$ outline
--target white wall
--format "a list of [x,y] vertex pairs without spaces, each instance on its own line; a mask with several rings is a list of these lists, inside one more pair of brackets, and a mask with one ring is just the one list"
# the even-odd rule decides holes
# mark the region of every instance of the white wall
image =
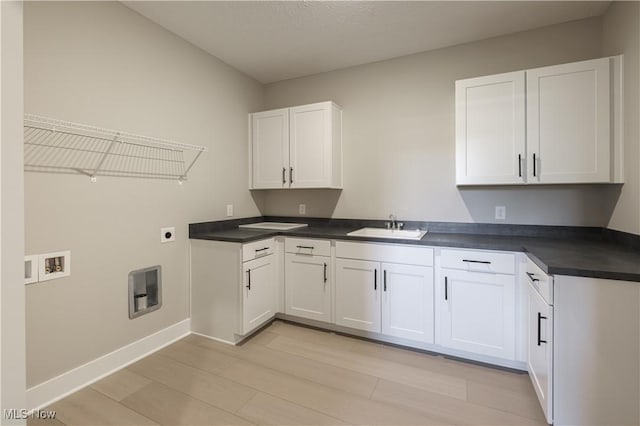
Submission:
[[608,225],[611,229],[640,234],[640,133],[639,129],[640,113],[640,4],[636,2],[613,2],[603,17],[603,51],[605,55],[624,54],[624,110],[624,157],[625,183]]
[[[205,146],[211,150],[195,164],[188,182],[181,186],[177,182],[126,178],[99,178],[96,184],[84,176],[26,173],[26,253],[33,254],[61,250],[72,250],[72,277],[27,286],[27,380],[30,387],[177,322],[189,317],[188,223],[225,218],[225,205],[233,202],[237,218],[261,214],[247,187],[247,113],[263,108],[263,87],[257,82],[198,49],[117,2],[29,2],[25,4],[25,112]],[[128,319],[127,276],[129,271],[158,264],[163,265],[163,308],[134,320]],[[161,226],[176,226],[177,242],[160,245],[159,232]]]
[[0,424],[24,424],[24,420],[5,418],[5,409],[26,409],[25,385],[25,301],[23,257],[24,249],[24,207],[22,123],[23,107],[23,92],[22,3],[2,1],[0,7],[0,218]]
[[506,205],[508,223],[606,226],[620,189],[616,186],[598,185],[457,189],[455,183],[454,81],[458,79],[587,59],[601,56],[601,18],[592,18],[360,66],[271,84],[266,86],[266,107],[276,108],[332,99],[343,107],[344,159],[344,191],[268,191],[263,213],[271,215],[297,215],[298,203],[307,203],[307,216],[330,216],[344,218],[386,218],[390,212],[405,220],[494,222],[494,206]]

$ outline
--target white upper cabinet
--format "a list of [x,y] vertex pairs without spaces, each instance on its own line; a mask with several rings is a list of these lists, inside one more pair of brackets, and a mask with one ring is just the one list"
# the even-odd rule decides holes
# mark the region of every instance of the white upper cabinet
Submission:
[[527,71],[527,132],[529,173],[528,178],[530,183],[575,183],[610,182],[610,95],[609,58],[592,60],[535,69]]
[[342,112],[340,107],[330,101],[313,104],[251,114],[251,172],[250,189],[311,188],[342,188]]
[[456,81],[456,180],[458,185],[553,184],[622,182],[622,136],[618,116],[622,113],[620,88],[622,56],[618,56]]
[[517,184],[524,183],[523,162],[525,155],[525,73],[522,71],[456,81],[456,171],[458,184]]
[[289,109],[279,109],[251,114],[251,121],[252,133],[251,137],[252,179],[252,188],[259,189],[283,188],[288,184],[287,176],[289,165]]

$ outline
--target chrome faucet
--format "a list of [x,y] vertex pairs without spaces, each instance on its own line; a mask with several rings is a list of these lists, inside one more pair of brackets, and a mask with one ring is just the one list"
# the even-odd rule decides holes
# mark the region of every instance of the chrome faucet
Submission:
[[394,214],[390,214],[389,216],[390,222],[390,229],[394,230],[397,229],[396,221],[396,217]]

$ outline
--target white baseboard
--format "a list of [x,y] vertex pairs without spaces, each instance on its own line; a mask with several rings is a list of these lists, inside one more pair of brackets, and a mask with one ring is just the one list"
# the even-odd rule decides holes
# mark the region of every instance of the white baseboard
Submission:
[[27,389],[27,406],[29,410],[41,409],[62,398],[160,349],[190,334],[190,319],[186,319],[118,349],[42,383]]

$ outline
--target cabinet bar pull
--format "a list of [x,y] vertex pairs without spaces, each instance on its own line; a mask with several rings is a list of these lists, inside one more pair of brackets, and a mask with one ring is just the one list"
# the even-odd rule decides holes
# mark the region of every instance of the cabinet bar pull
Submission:
[[377,291],[377,269],[375,269],[374,272],[374,291]]
[[290,167],[289,174],[289,179],[291,185],[293,182],[293,167]]
[[487,264],[491,264],[491,262],[489,261],[484,261],[472,260],[464,259],[461,261],[469,263]]
[[327,281],[327,265],[328,264],[324,263],[324,283],[328,282]]
[[522,177],[522,163],[521,154],[518,154],[518,163],[519,177]]
[[247,269],[248,281],[248,285],[245,287],[249,290],[251,290],[251,269]]
[[387,290],[387,270],[384,270],[383,275],[383,287],[385,293]]
[[307,246],[297,245],[296,247],[299,249],[306,249],[313,250],[314,248],[314,246]]
[[536,155],[537,154],[533,153],[533,175],[535,178],[536,174]]
[[540,280],[534,277],[536,276],[532,273],[528,272],[526,272],[526,274],[531,281],[532,282],[534,283],[540,281]]
[[255,249],[255,252],[259,252],[264,251],[269,249],[269,247],[263,247],[265,248]]
[[282,183],[283,185],[286,184],[286,168],[283,167],[282,170]]
[[445,300],[448,300],[448,277],[445,276]]
[[541,339],[541,320],[544,319],[546,320],[548,318],[544,316],[543,317],[539,311],[538,313],[537,328],[538,330],[537,345],[540,346],[542,342],[543,343],[547,344],[547,341]]

